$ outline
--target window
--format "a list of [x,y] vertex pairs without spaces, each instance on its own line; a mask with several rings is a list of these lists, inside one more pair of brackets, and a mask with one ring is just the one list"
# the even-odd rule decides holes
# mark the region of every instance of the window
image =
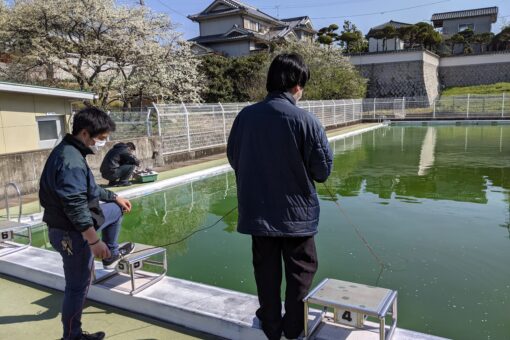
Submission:
[[40,117],[36,117],[37,121],[39,136],[39,148],[52,148],[62,139],[63,135],[63,131],[64,121],[63,116],[44,116]]
[[259,30],[259,23],[245,18],[244,23],[245,28],[250,30],[258,32]]
[[459,30],[457,31],[461,32],[467,29],[470,29],[474,31],[474,24],[459,24]]

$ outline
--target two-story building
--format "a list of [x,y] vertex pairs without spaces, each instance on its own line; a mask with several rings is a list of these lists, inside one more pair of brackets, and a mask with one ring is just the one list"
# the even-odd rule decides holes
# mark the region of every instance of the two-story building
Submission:
[[271,42],[280,40],[293,39],[300,41],[313,41],[316,33],[308,16],[284,19],[277,19],[251,6],[236,0],[215,0],[208,7],[198,14],[187,16],[193,21],[199,23],[200,35],[190,40],[195,43],[193,50],[198,54],[205,54],[213,52],[219,53],[229,56],[242,56],[258,51],[267,49]]
[[492,24],[497,21],[498,13],[498,7],[489,7],[485,8],[473,9],[459,11],[447,12],[433,14],[431,19],[435,28],[441,29],[442,36],[449,37],[467,29],[473,30],[476,34],[483,33],[487,33],[491,32]]

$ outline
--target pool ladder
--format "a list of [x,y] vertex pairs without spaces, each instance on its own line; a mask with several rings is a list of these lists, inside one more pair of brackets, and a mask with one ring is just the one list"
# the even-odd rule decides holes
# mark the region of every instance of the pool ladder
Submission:
[[9,187],[13,187],[16,191],[17,196],[18,198],[19,208],[18,219],[18,223],[22,222],[21,221],[22,213],[22,197],[21,192],[17,184],[13,182],[8,182],[4,187],[4,194],[6,213],[6,217],[9,222],[10,220],[9,200],[8,191]]

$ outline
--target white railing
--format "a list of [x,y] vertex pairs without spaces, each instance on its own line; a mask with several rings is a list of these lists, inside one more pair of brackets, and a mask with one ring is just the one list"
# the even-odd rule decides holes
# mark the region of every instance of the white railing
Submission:
[[[150,136],[160,136],[162,143],[162,154],[169,154],[223,146],[226,145],[232,124],[236,116],[250,102],[240,103],[188,104],[154,104],[154,108],[125,112],[109,112],[117,125],[117,131],[111,136],[112,140]],[[312,101],[299,101],[298,106],[314,114],[326,128],[362,121],[430,119],[510,119],[510,96],[506,94],[500,95],[473,95],[445,97],[432,101],[425,97],[379,98]]]

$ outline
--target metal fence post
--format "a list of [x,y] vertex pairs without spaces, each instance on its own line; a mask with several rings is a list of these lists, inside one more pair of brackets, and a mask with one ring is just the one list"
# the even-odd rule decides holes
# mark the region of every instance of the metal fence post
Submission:
[[376,98],[374,98],[373,101],[373,118],[375,121],[376,117]]
[[148,108],[147,111],[146,119],[147,131],[147,136],[150,137],[152,136],[152,134],[150,122],[150,118],[151,108]]
[[191,151],[191,139],[190,132],[189,117],[189,113],[184,103],[182,102],[181,101],[185,114],[185,119],[187,132],[188,146],[188,151]]
[[334,99],[333,102],[333,122],[335,126],[337,124],[336,113],[336,103]]
[[352,105],[352,118],[351,122],[355,120],[355,104],[354,99],[351,99]]
[[469,118],[470,101],[470,94],[468,94],[467,101],[467,118]]
[[503,119],[504,115],[505,99],[505,93],[503,93],[502,98],[502,105],[501,116]]
[[223,105],[222,105],[221,102],[218,103],[222,111],[223,123],[224,140],[224,143],[227,144],[226,129],[226,124],[225,113]]

